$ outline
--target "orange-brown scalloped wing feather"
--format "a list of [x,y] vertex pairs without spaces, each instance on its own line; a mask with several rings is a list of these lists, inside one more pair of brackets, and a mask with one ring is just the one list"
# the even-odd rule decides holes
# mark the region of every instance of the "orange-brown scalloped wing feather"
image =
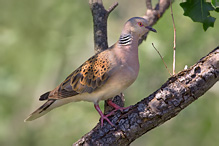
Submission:
[[91,93],[103,85],[107,81],[109,77],[109,73],[111,69],[110,66],[110,62],[105,55],[108,55],[104,52],[99,53],[101,54],[97,54],[90,58],[77,69],[68,76],[57,88],[50,92],[48,99],[60,99],[74,96],[78,94],[88,92],[86,93]]

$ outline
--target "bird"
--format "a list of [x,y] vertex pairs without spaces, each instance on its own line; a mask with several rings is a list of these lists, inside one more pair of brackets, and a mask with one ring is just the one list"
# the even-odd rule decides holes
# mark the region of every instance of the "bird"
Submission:
[[[113,45],[107,49],[92,56],[79,67],[69,75],[66,79],[53,90],[45,93],[40,96],[39,101],[45,101],[45,103],[27,117],[24,121],[31,121],[36,119],[44,115],[53,109],[68,103],[73,102],[84,101],[93,102],[95,108],[99,114],[101,118],[101,126],[102,128],[105,119],[111,126],[115,125],[107,118],[115,113],[114,112],[118,110],[122,111],[126,108],[119,106],[112,102],[111,98],[121,93],[133,83],[136,79],[138,75],[139,71],[138,46],[138,42],[141,36],[150,31],[156,32],[156,30],[149,25],[147,20],[142,17],[132,17],[125,23],[121,33],[118,41]],[[104,115],[99,106],[99,101],[107,99],[107,103],[115,109],[111,113]]]

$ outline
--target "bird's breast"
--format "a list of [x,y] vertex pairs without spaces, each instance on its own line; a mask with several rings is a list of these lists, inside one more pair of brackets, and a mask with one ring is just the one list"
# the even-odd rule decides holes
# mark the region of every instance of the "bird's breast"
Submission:
[[120,69],[120,73],[119,77],[120,76],[119,78],[120,82],[124,84],[125,85],[127,84],[129,86],[135,81],[138,75],[139,71],[139,64],[137,64],[134,66],[133,66],[129,64],[125,64],[121,65]]

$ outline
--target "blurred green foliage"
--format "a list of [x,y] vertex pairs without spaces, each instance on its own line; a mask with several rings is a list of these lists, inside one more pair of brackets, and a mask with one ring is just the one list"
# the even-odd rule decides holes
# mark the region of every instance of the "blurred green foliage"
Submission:
[[[89,8],[88,1],[76,0],[57,0],[49,1],[39,0],[35,1],[23,0],[0,0],[0,113],[0,146],[51,146],[70,145],[91,129],[99,121],[99,116],[93,107],[92,103],[81,102],[77,103],[72,103],[54,110],[45,116],[32,122],[24,123],[23,121],[29,113],[42,104],[38,99],[41,94],[56,87],[63,79],[94,53],[93,48],[93,42],[92,17]],[[185,146],[204,145],[215,146],[219,143],[218,127],[219,115],[218,83],[202,97],[180,113],[177,117],[172,119],[161,126],[149,132],[134,142],[132,145],[168,146],[172,145]],[[150,33],[146,42],[142,43],[139,49],[141,67],[139,76],[136,82],[129,88],[125,91],[126,105],[134,104],[154,91],[158,88],[166,81],[169,76],[159,56],[150,44],[153,43],[163,56],[170,69],[172,62],[173,31],[170,11],[169,9],[154,27],[159,33]],[[218,45],[219,40],[218,36],[219,30],[219,16],[212,12],[211,15],[217,18],[214,28],[209,28],[207,32],[204,32],[201,25],[194,23],[187,17],[183,16],[183,11],[178,2],[174,2],[173,7],[177,33],[177,42],[176,69],[179,71],[183,69],[185,65],[192,65]],[[109,44],[112,45],[119,37],[119,35],[125,21],[131,17],[144,15],[145,9],[145,5],[144,0],[135,1],[129,0],[119,0],[119,5],[109,17],[108,26],[108,32]],[[104,2],[107,8],[113,2],[104,0]]]

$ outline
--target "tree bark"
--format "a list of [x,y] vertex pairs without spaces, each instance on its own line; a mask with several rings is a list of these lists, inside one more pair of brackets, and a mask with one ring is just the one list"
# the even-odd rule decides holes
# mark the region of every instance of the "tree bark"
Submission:
[[116,114],[109,118],[115,125],[115,127],[113,127],[109,124],[106,121],[101,129],[100,124],[99,124],[92,130],[76,142],[74,145],[128,145],[136,139],[147,132],[168,120],[174,117],[187,106],[200,97],[212,87],[219,79],[219,46],[211,52],[206,56],[201,59],[195,64],[188,69],[182,71],[175,75],[171,77],[156,91],[149,96],[140,101],[131,107],[129,110],[122,113],[119,110]]
[[93,19],[94,38],[94,49],[96,53],[100,52],[107,49],[108,48],[107,33],[107,20],[110,13],[115,9],[118,4],[119,3],[115,3],[107,10],[105,9],[103,5],[102,0],[89,0],[90,9],[92,13]]

